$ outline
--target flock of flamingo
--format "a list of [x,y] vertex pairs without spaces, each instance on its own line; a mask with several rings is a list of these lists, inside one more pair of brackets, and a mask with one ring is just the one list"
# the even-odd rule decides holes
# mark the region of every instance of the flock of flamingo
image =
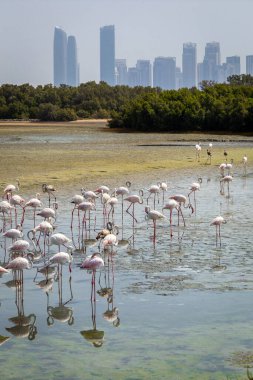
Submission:
[[[22,282],[23,270],[34,268],[39,272],[45,274],[46,278],[44,284],[45,288],[50,281],[50,273],[57,267],[58,278],[61,282],[62,274],[62,265],[68,264],[70,273],[73,260],[73,252],[78,250],[73,239],[73,231],[78,231],[79,250],[86,253],[86,247],[92,245],[97,247],[96,252],[90,255],[86,255],[78,265],[92,273],[91,282],[91,301],[95,303],[95,275],[97,270],[109,264],[112,259],[113,247],[124,243],[130,244],[128,240],[119,239],[119,232],[124,230],[124,222],[132,225],[133,231],[138,223],[136,215],[136,207],[143,207],[143,217],[147,222],[152,221],[153,225],[153,234],[152,239],[155,245],[157,224],[159,220],[168,223],[170,239],[173,235],[173,224],[186,226],[184,213],[187,208],[191,215],[195,215],[197,206],[196,194],[201,188],[201,177],[189,186],[187,194],[169,194],[169,189],[166,182],[158,182],[145,190],[141,189],[135,192],[131,191],[131,183],[127,181],[124,186],[117,187],[111,190],[105,185],[100,186],[93,190],[81,189],[80,193],[69,198],[69,203],[72,207],[70,213],[70,223],[71,237],[57,231],[59,220],[59,206],[56,195],[57,191],[52,185],[42,184],[42,192],[46,198],[42,202],[40,193],[27,201],[19,194],[20,188],[19,180],[17,185],[9,184],[4,188],[0,208],[2,223],[0,230],[4,247],[4,256],[1,260],[0,275],[7,274],[13,271],[14,277]],[[223,195],[230,192],[230,185],[233,179],[232,173],[233,163],[227,163],[227,152],[223,151],[226,162],[219,165],[220,185],[219,191]],[[219,214],[210,223],[216,230],[216,246],[221,245],[221,226],[227,221]],[[245,155],[242,160],[244,175],[247,175],[247,156]],[[196,159],[200,160],[201,144],[196,144]],[[207,151],[209,163],[211,163],[212,151],[212,144],[209,144]],[[52,253],[51,246],[59,247],[57,253]],[[120,223],[115,224],[117,208],[117,217],[121,219]],[[89,238],[91,231],[95,232],[93,239]],[[177,215],[177,220],[173,222],[173,214]],[[97,218],[101,222],[97,229]],[[106,254],[108,258],[108,264],[105,263]],[[46,201],[48,207],[42,207]]]

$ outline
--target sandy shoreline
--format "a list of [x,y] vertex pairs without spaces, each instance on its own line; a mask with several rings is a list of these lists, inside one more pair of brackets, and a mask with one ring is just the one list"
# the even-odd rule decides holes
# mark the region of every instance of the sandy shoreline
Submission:
[[[111,130],[106,124],[106,120],[85,120],[68,123],[38,123],[14,122],[8,123],[0,122],[0,149],[1,173],[0,188],[3,188],[6,184],[15,182],[16,178],[20,179],[23,188],[40,190],[42,182],[50,183],[58,187],[66,186],[77,187],[84,186],[88,187],[101,184],[117,185],[118,181],[124,185],[125,181],[134,179],[143,178],[148,182],[159,181],[173,173],[185,170],[196,172],[204,168],[208,169],[206,151],[209,141],[213,141],[213,152],[212,165],[218,166],[224,159],[223,152],[225,147],[229,152],[228,159],[233,159],[235,164],[240,166],[243,154],[248,154],[249,162],[253,162],[253,139],[246,136],[234,135],[188,134],[130,133]],[[195,145],[199,141],[202,145],[202,156],[200,162],[196,161]],[[237,143],[230,143],[231,139]]]

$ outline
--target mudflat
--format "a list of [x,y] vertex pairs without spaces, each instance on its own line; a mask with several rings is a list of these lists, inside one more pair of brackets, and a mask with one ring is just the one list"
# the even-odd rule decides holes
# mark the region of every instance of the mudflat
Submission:
[[[225,160],[224,149],[228,152],[227,158],[228,162],[232,159],[235,164],[241,165],[243,155],[247,154],[249,163],[253,161],[253,136],[200,134],[196,133],[179,134],[157,133],[136,133],[109,129],[106,120],[83,120],[74,122],[58,123],[22,122],[0,122],[0,146],[1,174],[0,187],[2,188],[9,183],[15,184],[16,178],[20,180],[23,189],[36,188],[43,183],[49,183],[57,187],[80,186],[88,187],[100,184],[107,184],[113,186],[120,180],[122,185],[127,181],[140,176],[148,178],[159,178],[168,173],[175,173],[181,170],[191,170],[210,165],[218,165]],[[199,161],[196,157],[195,145],[200,143],[202,148]],[[211,164],[208,160],[207,150],[212,142],[212,153]]]

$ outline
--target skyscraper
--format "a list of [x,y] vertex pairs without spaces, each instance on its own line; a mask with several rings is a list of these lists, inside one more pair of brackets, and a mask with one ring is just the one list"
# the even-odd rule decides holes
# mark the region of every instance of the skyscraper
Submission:
[[175,89],[176,87],[176,61],[175,57],[156,57],[154,61],[153,70],[153,87],[159,87],[163,89]]
[[66,84],[67,82],[67,36],[65,32],[59,27],[55,27],[54,34],[54,85],[58,87],[62,84]]
[[139,76],[138,69],[135,67],[131,67],[129,68],[128,69],[128,84],[130,87],[134,87],[139,85]]
[[115,84],[115,34],[114,25],[105,26],[100,28],[100,80],[105,82],[112,86],[116,85]]
[[213,81],[217,81],[217,68],[220,64],[220,46],[219,42],[211,42],[206,44],[205,50],[205,54],[203,64],[203,74],[204,80]]
[[252,75],[253,77],[253,55],[250,55],[246,56],[246,74]]
[[149,60],[137,60],[136,69],[137,67],[138,73],[138,85],[141,86],[146,87],[151,86],[151,64]]
[[117,59],[115,60],[116,72],[116,84],[119,85],[126,85],[128,84],[127,75],[127,68],[126,59]]
[[75,87],[78,86],[78,72],[77,53],[77,49],[76,40],[74,36],[69,36],[67,42],[67,85]]
[[183,46],[182,67],[183,82],[183,86],[189,88],[194,87],[196,86],[197,66],[197,54],[196,43],[184,43]]
[[226,57],[227,73],[227,77],[233,75],[240,75],[240,57],[238,56],[232,56],[230,57]]

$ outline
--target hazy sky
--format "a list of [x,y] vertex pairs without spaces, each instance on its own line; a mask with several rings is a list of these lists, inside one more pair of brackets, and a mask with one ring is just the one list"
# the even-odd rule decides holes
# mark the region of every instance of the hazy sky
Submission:
[[55,26],[61,26],[67,34],[76,36],[78,51],[78,59],[80,63],[80,82],[99,81],[99,27],[106,25],[115,24],[116,46],[116,58],[127,58],[127,66],[135,66],[137,59],[148,59],[152,62],[156,56],[171,56],[176,57],[177,66],[182,67],[182,46],[184,42],[193,42],[197,43],[198,62],[202,61],[206,42],[219,41],[221,46],[221,60],[225,61],[226,56],[237,55],[241,56],[241,71],[245,73],[245,56],[253,53],[253,0],[0,0],[0,83],[29,83],[33,85],[53,83],[53,35]]

